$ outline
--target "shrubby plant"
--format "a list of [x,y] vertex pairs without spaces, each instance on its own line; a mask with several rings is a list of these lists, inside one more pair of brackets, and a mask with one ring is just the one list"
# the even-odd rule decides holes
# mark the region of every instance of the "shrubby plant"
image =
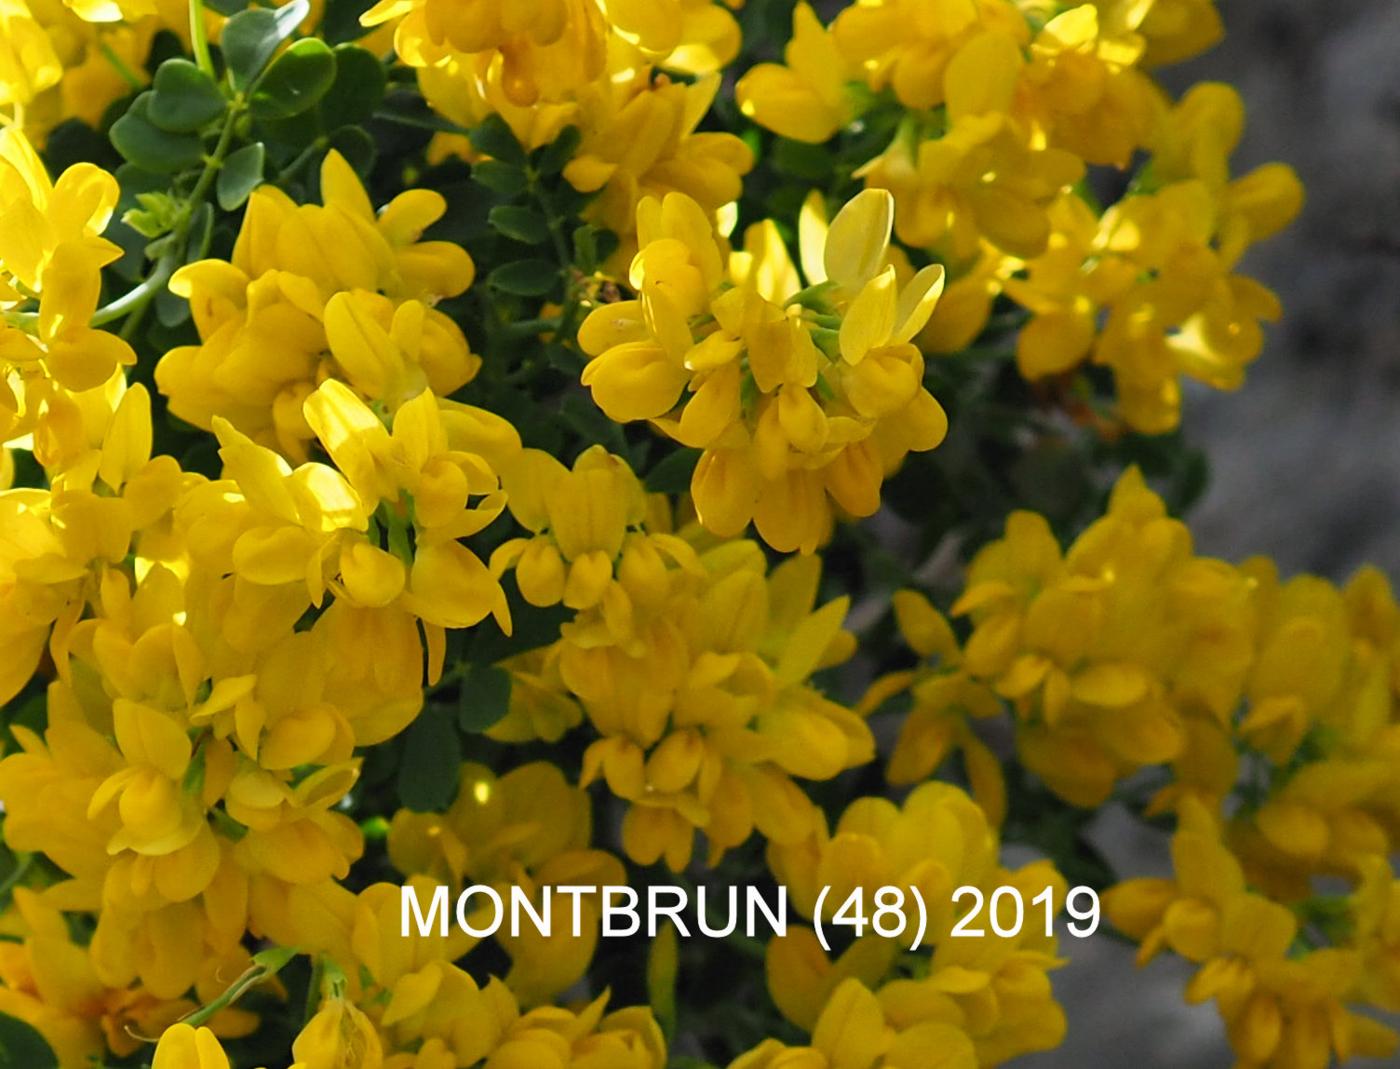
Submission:
[[[1097,897],[1118,935],[1192,963],[1187,1000],[1216,1003],[1241,1067],[1309,1069],[1395,1049],[1375,1011],[1400,1011],[1400,889],[1390,861],[1400,829],[1400,610],[1386,578],[1365,570],[1346,586],[1198,556],[1181,517],[1205,484],[1205,460],[1178,431],[1186,381],[1239,388],[1280,305],[1240,262],[1299,212],[1303,192],[1286,165],[1231,172],[1244,109],[1230,86],[1204,83],[1175,98],[1155,73],[1217,43],[1223,27],[1213,0],[861,0],[833,13],[779,0],[292,0],[5,0],[0,3],[0,694],[4,715],[0,1065],[160,1069],[563,1069],[970,1069],[1057,1047],[1068,1027],[1052,984],[1076,937],[998,912],[1012,898],[1060,911],[1071,884]],[[399,886],[547,888],[783,886],[795,923],[773,940],[600,939],[596,902],[577,936],[401,932]],[[1089,820],[1109,804],[1172,833],[1170,879],[1113,871],[1087,838]],[[876,914],[829,941],[819,922],[824,892],[874,911],[890,887],[925,903],[922,938],[887,938]],[[959,938],[962,892],[992,902],[981,937]],[[1041,860],[1008,869],[1001,846],[1031,847]]]

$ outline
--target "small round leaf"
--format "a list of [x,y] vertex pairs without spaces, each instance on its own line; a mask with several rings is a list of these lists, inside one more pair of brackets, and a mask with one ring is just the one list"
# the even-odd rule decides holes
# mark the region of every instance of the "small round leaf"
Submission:
[[385,69],[380,60],[371,52],[353,45],[341,45],[335,49],[336,69],[335,80],[319,104],[326,127],[330,129],[363,123],[370,119],[383,101],[387,80]]
[[266,153],[263,143],[257,142],[238,149],[226,159],[217,179],[216,193],[219,206],[226,211],[233,211],[240,207],[263,180]]
[[124,158],[141,169],[159,174],[174,173],[199,164],[204,152],[203,143],[199,137],[193,134],[172,133],[157,126],[148,117],[153,92],[146,92],[137,97],[126,114],[115,122],[110,131],[111,141]]
[[220,37],[220,43],[226,63],[236,88],[243,90],[253,83],[262,73],[282,42],[291,35],[310,12],[310,0],[294,0],[274,11],[262,8],[251,8],[234,15],[225,24]]
[[529,259],[505,264],[493,271],[488,280],[491,286],[505,293],[527,297],[538,297],[546,295],[554,288],[559,278],[559,269],[554,263],[539,259]]
[[304,113],[320,101],[331,87],[336,75],[336,56],[328,45],[316,38],[305,38],[294,43],[272,63],[258,83],[251,101],[251,111],[258,119],[285,119]]
[[164,61],[155,73],[149,111],[150,122],[170,133],[188,133],[197,131],[224,113],[227,102],[214,80],[195,64],[185,59],[177,58]]

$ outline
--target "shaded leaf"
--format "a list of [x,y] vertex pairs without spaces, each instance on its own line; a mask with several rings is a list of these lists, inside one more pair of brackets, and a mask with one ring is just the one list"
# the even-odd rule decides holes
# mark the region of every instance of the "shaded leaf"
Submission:
[[259,8],[244,10],[230,18],[223,28],[220,38],[220,43],[226,63],[236,88],[245,89],[261,75],[281,43],[290,36],[310,12],[310,0],[294,0],[274,11]]
[[526,155],[507,122],[499,114],[492,114],[484,121],[469,131],[469,137],[474,147],[480,152],[501,162],[518,165],[523,165],[526,161]]
[[212,78],[191,61],[181,58],[165,60],[156,71],[153,82],[153,91],[148,110],[150,121],[162,129],[176,133],[190,133],[198,130],[223,114],[227,106],[227,101]]
[[488,217],[490,225],[500,233],[513,240],[532,245],[540,244],[547,240],[549,233],[547,221],[541,213],[533,209],[515,205],[499,205],[491,209]]
[[485,160],[472,166],[471,175],[474,180],[492,191],[508,196],[512,196],[525,190],[528,183],[527,177],[523,169],[518,166],[494,160]]
[[531,297],[542,297],[553,289],[559,279],[559,269],[553,262],[539,259],[531,259],[505,264],[493,271],[488,278],[489,284],[500,291],[518,296]]
[[56,1056],[40,1033],[27,1023],[8,1015],[0,1014],[0,1069],[57,1069],[58,1063]]
[[226,211],[233,211],[240,207],[263,180],[266,151],[261,141],[241,147],[226,159],[217,179],[216,193],[219,206]]
[[285,119],[304,113],[321,100],[330,89],[336,77],[337,63],[335,53],[324,42],[314,38],[305,38],[294,43],[272,63],[259,82],[251,100],[251,111],[258,119]]
[[175,173],[198,164],[204,155],[203,143],[197,135],[173,133],[156,126],[149,118],[149,110],[153,94],[148,91],[137,97],[126,114],[113,125],[110,132],[111,141],[124,158],[143,170],[161,174]]
[[502,720],[508,714],[512,687],[512,678],[506,670],[492,665],[474,664],[470,668],[460,687],[457,719],[459,727],[465,732],[478,734],[484,732]]
[[421,812],[442,810],[451,804],[457,788],[458,772],[462,759],[461,740],[451,719],[441,707],[427,707],[406,731],[402,763],[399,767],[397,781],[399,799],[406,808]]
[[334,80],[320,103],[321,114],[328,128],[364,123],[370,119],[384,99],[387,77],[384,67],[378,58],[367,50],[351,45],[340,45],[334,49],[336,67]]

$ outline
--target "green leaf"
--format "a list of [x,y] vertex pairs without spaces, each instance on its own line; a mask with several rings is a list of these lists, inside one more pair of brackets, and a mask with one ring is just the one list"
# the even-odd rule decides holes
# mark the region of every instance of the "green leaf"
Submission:
[[227,157],[217,178],[216,193],[219,206],[225,211],[233,211],[240,207],[263,181],[266,152],[264,145],[259,141],[242,147]]
[[680,494],[689,491],[693,474],[701,455],[701,450],[678,447],[652,468],[645,477],[645,484],[648,491],[655,493]]
[[461,740],[451,719],[442,708],[430,706],[423,711],[406,732],[403,756],[397,779],[399,799],[404,806],[419,812],[442,811],[450,805],[456,793],[459,768],[462,761]]
[[204,7],[226,17],[230,17],[246,9],[249,4],[249,0],[204,0]]
[[190,133],[198,130],[223,114],[227,106],[227,101],[212,78],[193,63],[183,58],[165,60],[154,75],[152,98],[148,108],[150,121],[164,130],[175,133]]
[[367,50],[351,45],[341,45],[334,49],[336,64],[335,80],[320,102],[321,113],[328,128],[364,123],[370,118],[383,101],[387,77],[384,66],[376,56]]
[[519,166],[494,160],[487,160],[474,164],[471,170],[471,177],[479,184],[497,193],[508,196],[513,196],[524,191],[528,183],[525,171]]
[[167,191],[138,193],[135,198],[140,207],[131,209],[123,214],[122,221],[143,236],[152,240],[170,231],[178,221],[180,205]]
[[290,36],[310,12],[310,0],[294,0],[275,11],[257,8],[242,11],[230,18],[222,30],[220,41],[226,63],[236,88],[243,91],[260,76],[282,42]]
[[510,239],[531,245],[541,244],[548,239],[549,231],[546,219],[540,212],[527,207],[512,205],[499,205],[491,209],[488,218],[490,225],[497,231]]
[[524,165],[527,159],[525,151],[519,143],[509,125],[500,115],[493,113],[484,121],[470,130],[469,137],[473,145],[478,151],[499,161],[517,165]]
[[776,142],[773,155],[773,163],[781,173],[810,182],[820,182],[829,178],[833,171],[833,157],[827,146],[815,145],[779,138]]
[[488,281],[491,286],[503,292],[522,297],[540,297],[550,292],[559,280],[559,268],[552,262],[539,259],[530,259],[505,264],[490,273]]
[[177,295],[167,288],[162,288],[156,295],[153,302],[158,321],[167,328],[177,327],[191,318],[191,310],[188,300]]
[[582,224],[573,233],[574,258],[580,269],[586,273],[593,273],[618,247],[618,237],[610,230],[589,224]]
[[327,44],[317,38],[305,38],[295,42],[273,62],[259,81],[251,99],[251,111],[258,119],[285,119],[304,113],[320,101],[330,89],[336,77],[337,64],[335,54]]
[[502,720],[508,714],[512,687],[512,678],[508,671],[492,665],[473,664],[470,668],[460,687],[457,717],[458,724],[462,731],[475,734],[483,733]]
[[0,1069],[57,1069],[58,1064],[57,1057],[39,1032],[27,1023],[5,1014],[0,1014]]
[[559,174],[575,155],[581,140],[581,133],[576,126],[568,126],[563,129],[555,141],[536,151],[536,168],[543,176],[550,177]]
[[129,109],[111,128],[110,135],[112,143],[126,160],[144,170],[162,174],[170,174],[192,167],[200,162],[204,154],[203,140],[193,134],[172,133],[155,125],[149,118],[149,110],[153,93],[148,91],[138,96]]

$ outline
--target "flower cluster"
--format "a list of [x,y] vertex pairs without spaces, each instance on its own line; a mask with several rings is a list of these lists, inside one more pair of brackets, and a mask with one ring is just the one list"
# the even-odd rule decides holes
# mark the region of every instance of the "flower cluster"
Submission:
[[[742,179],[754,164],[751,150],[733,133],[697,131],[720,89],[720,70],[737,56],[740,28],[724,6],[711,0],[536,0],[521,5],[512,0],[492,0],[464,7],[449,0],[382,0],[362,16],[365,26],[393,25],[397,57],[416,70],[425,99],[444,116],[469,127],[488,115],[501,115],[527,150],[550,143],[567,126],[579,130],[580,148],[563,173],[577,191],[596,195],[586,214],[624,238],[630,234],[640,198],[684,192],[712,214],[739,197]],[[437,151],[473,150],[448,135]]]
[[[907,245],[932,252],[949,268],[949,297],[924,341],[935,353],[962,350],[985,328],[994,298],[1003,294],[1030,315],[1016,343],[1018,369],[1030,381],[1061,377],[1087,362],[1108,367],[1116,383],[1121,418],[1133,429],[1159,434],[1178,425],[1183,375],[1222,389],[1236,388],[1263,344],[1259,321],[1278,317],[1277,301],[1266,288],[1233,271],[1245,249],[1289,223],[1301,206],[1301,187],[1289,167],[1271,164],[1231,181],[1228,158],[1241,134],[1243,105],[1228,85],[1200,85],[1174,105],[1150,72],[1191,56],[1216,42],[1222,29],[1212,2],[1127,4],[1102,0],[1067,6],[1012,0],[877,0],[850,6],[825,28],[807,3],[798,4],[785,65],[763,64],[746,73],[737,90],[743,111],[765,127],[795,140],[823,144],[854,124],[868,124],[893,107],[901,117],[890,145],[859,171],[868,188],[891,190],[899,206],[897,233]],[[1115,203],[1101,209],[1094,194],[1101,188],[1125,189]],[[1097,181],[1113,171],[1131,172],[1131,181]]]
[[1186,993],[1192,1001],[1216,1000],[1242,1063],[1261,1066],[1316,1065],[1354,1053],[1387,1054],[1395,1036],[1348,1005],[1393,1006],[1366,970],[1384,957],[1400,794],[1400,769],[1391,753],[1400,735],[1400,610],[1388,582],[1375,570],[1361,571],[1343,591],[1310,575],[1282,582],[1269,562],[1254,559],[1237,567],[1193,554],[1189,532],[1131,470],[1114,489],[1108,513],[1063,552],[1041,516],[1021,512],[1008,519],[1005,537],[979,551],[953,613],[971,622],[965,640],[923,596],[907,591],[896,600],[901,630],[924,664],[877,680],[866,700],[868,709],[906,691],[912,699],[888,768],[893,782],[921,782],[959,748],[978,799],[992,815],[1006,811],[1006,791],[999,762],[975,728],[979,720],[1011,715],[1017,760],[1074,807],[1100,807],[1115,789],[1148,790],[1144,812],[1176,815],[1175,879],[1131,879],[1112,889],[1106,903],[1111,919],[1142,944],[1143,962],[1166,947],[1201,967]]
[[820,198],[805,207],[801,275],[771,221],[749,229],[742,251],[730,251],[695,202],[679,194],[644,203],[638,215],[639,250],[629,277],[638,299],[602,305],[582,325],[579,345],[593,357],[582,377],[603,412],[619,422],[648,419],[685,446],[704,450],[690,485],[701,524],[722,538],[736,536],[753,521],[761,537],[776,550],[812,552],[832,535],[833,503],[850,516],[869,516],[879,509],[881,482],[909,452],[934,449],[946,434],[947,416],[923,384],[923,357],[912,340],[926,324],[943,286],[943,269],[936,265],[902,275],[889,249],[894,203],[888,194],[872,191],[857,196],[826,227]]
[[602,779],[628,806],[622,829],[623,848],[638,865],[663,860],[676,873],[690,864],[696,830],[704,831],[711,866],[757,830],[771,842],[795,843],[810,834],[821,815],[792,777],[822,781],[874,758],[874,742],[863,720],[810,685],[813,672],[845,661],[854,650],[854,637],[843,629],[847,598],[815,608],[821,565],[815,556],[792,558],[770,572],[761,546],[746,540],[715,541],[693,523],[674,534],[668,507],[661,501],[649,508],[641,486],[621,459],[597,449],[584,454],[571,472],[543,453],[527,459],[540,497],[512,494],[510,508],[536,536],[504,544],[492,567],[514,567],[523,594],[537,604],[563,603],[579,611],[540,657],[551,664],[555,702],[577,703],[598,736],[583,759],[583,784]]
[[[1059,966],[1055,937],[1028,925],[1009,935],[953,939],[955,889],[1015,888],[1026,902],[1044,892],[1063,902],[1065,882],[1048,862],[1036,862],[1011,872],[998,862],[998,837],[981,806],[952,784],[929,782],[915,789],[900,807],[883,798],[862,797],[847,807],[831,831],[823,821],[810,838],[794,846],[770,845],[769,860],[776,875],[791,889],[797,909],[813,918],[821,888],[840,904],[859,891],[873,897],[888,888],[908,889],[930,907],[927,928],[918,950],[929,949],[930,958],[899,962],[899,950],[877,932],[861,937],[834,963],[822,950],[811,928],[796,929],[769,944],[767,963],[771,993],[787,1019],[812,1034],[812,1047],[826,1056],[828,1063],[899,1069],[935,1064],[996,1066],[1020,1054],[1056,1047],[1063,1039],[1067,1022],[1053,997],[1047,972]],[[782,1045],[772,1040],[737,1060],[730,1069],[782,1065]]]

